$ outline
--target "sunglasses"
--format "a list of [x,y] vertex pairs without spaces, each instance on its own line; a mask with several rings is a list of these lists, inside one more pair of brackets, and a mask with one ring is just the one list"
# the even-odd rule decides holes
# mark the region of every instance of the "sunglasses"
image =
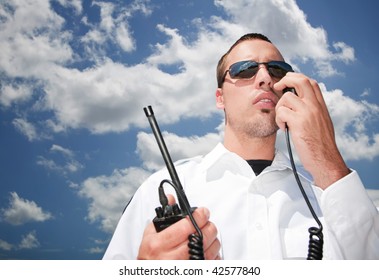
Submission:
[[235,63],[230,66],[228,70],[226,70],[222,78],[221,83],[223,83],[228,72],[231,78],[236,79],[249,79],[253,77],[257,73],[259,69],[259,65],[265,65],[271,77],[280,79],[284,77],[287,72],[293,72],[292,66],[283,61],[279,61],[261,62],[261,63],[253,61],[241,61]]

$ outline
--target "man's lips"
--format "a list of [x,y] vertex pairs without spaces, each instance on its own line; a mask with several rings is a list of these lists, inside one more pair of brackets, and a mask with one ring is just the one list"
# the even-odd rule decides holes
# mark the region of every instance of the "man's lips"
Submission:
[[274,94],[270,92],[265,92],[258,94],[253,100],[253,105],[256,105],[264,107],[275,107],[278,101],[278,97]]

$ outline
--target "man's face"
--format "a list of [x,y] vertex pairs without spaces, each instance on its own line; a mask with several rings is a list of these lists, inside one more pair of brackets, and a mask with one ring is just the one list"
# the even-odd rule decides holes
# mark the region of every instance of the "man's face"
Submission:
[[[265,65],[260,65],[257,74],[249,79],[232,79],[228,73],[225,78],[222,88],[217,91],[216,95],[217,103],[217,107],[225,110],[227,125],[237,133],[241,133],[250,137],[266,137],[274,134],[278,129],[275,120],[275,106],[282,94],[273,91],[272,86],[279,80],[270,76]],[[283,57],[275,46],[268,42],[258,39],[243,41],[231,51],[227,58],[226,69],[229,69],[230,65],[240,61],[251,60],[258,62],[283,61]]]

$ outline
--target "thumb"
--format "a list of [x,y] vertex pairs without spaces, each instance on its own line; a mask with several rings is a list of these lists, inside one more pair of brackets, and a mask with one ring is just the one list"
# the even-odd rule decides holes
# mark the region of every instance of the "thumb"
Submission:
[[176,199],[175,199],[174,195],[170,194],[167,194],[168,204],[171,205],[172,205],[176,203]]

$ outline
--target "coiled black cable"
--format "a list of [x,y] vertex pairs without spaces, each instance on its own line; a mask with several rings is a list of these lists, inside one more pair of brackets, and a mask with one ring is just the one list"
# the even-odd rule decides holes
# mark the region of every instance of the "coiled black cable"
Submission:
[[322,225],[321,228],[313,227],[309,228],[309,230],[308,230],[310,234],[309,239],[308,253],[307,260],[321,260],[323,257],[323,242]]
[[203,240],[199,235],[194,234],[190,234],[188,238],[189,242],[188,243],[190,260],[204,260]]
[[307,196],[299,178],[294,161],[291,147],[289,133],[287,123],[285,129],[286,142],[288,151],[293,172],[297,183],[307,205],[314,219],[317,223],[319,227],[313,227],[309,228],[309,238],[308,253],[307,260],[321,260],[323,257],[323,235],[322,231],[323,227],[314,210]]

